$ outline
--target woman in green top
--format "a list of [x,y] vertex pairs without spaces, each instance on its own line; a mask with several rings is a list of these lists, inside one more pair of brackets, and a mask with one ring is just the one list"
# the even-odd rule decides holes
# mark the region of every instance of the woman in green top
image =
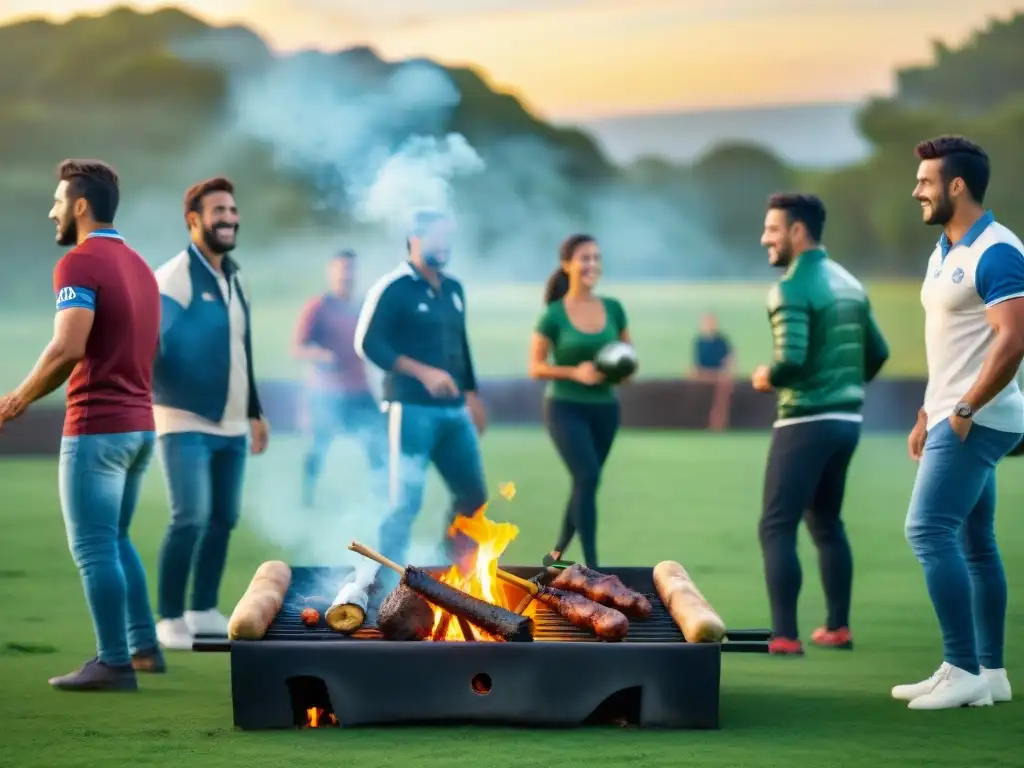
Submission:
[[596,241],[588,235],[577,234],[565,239],[560,248],[560,264],[549,280],[545,292],[546,309],[539,320],[532,338],[529,372],[530,377],[549,381],[544,403],[544,421],[552,440],[572,477],[572,489],[566,510],[561,533],[552,551],[543,559],[546,565],[558,560],[578,530],[585,563],[591,568],[597,568],[596,538],[597,516],[596,499],[603,466],[610,452],[619,424],[619,404],[612,386],[596,368],[593,361],[599,350],[608,343],[618,340],[630,342],[625,311],[617,300],[595,295],[594,290],[601,273],[601,255]]

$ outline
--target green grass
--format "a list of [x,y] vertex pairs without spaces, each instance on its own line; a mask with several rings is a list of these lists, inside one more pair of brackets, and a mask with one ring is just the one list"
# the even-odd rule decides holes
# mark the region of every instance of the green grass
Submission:
[[[723,284],[687,285],[671,283],[608,285],[601,290],[624,301],[641,364],[641,377],[677,377],[686,373],[691,365],[693,340],[702,314],[710,310],[718,313],[723,330],[733,340],[740,372],[745,374],[771,358],[771,340],[765,309],[768,284]],[[523,377],[525,372],[530,334],[540,311],[541,285],[469,286],[470,333],[479,374],[484,377]],[[305,301],[319,290],[317,275],[299,271],[281,275],[280,270],[271,277],[249,276],[254,297],[254,334],[258,376],[294,379],[298,371],[289,356],[295,322]],[[882,375],[893,377],[924,376],[923,314],[918,300],[918,283],[883,282],[868,286],[877,317],[891,347],[892,356]],[[0,366],[0,385],[15,386],[31,366],[51,334],[52,318],[44,312],[4,320],[4,358]]]
[[[71,695],[50,690],[46,677],[69,670],[93,653],[93,635],[76,571],[69,559],[54,484],[53,461],[0,462],[2,542],[0,546],[0,721],[0,766],[280,766],[330,760],[331,765],[444,767],[665,766],[919,765],[1020,765],[1015,755],[1019,703],[980,710],[916,713],[888,697],[890,686],[929,675],[940,659],[939,636],[918,568],[902,537],[903,519],[914,471],[900,437],[867,437],[851,470],[846,515],[856,557],[854,623],[859,648],[851,654],[811,649],[803,660],[729,655],[724,660],[721,732],[681,732],[599,729],[547,732],[492,728],[359,729],[347,731],[243,733],[232,728],[228,656],[174,654],[168,676],[143,678],[139,695]],[[651,565],[664,558],[679,559],[694,572],[702,589],[732,627],[765,626],[767,615],[756,531],[766,437],[623,433],[611,458],[601,493],[601,554],[608,564]],[[317,560],[312,533],[330,551],[340,551],[351,536],[368,537],[373,525],[356,501],[343,511],[330,510],[305,531],[292,501],[300,459],[298,443],[280,439],[254,467],[247,484],[246,518],[231,552],[221,608],[229,611],[261,559],[282,553],[295,562]],[[568,484],[549,444],[538,430],[499,429],[484,439],[490,484],[513,479],[519,488],[515,501],[494,503],[490,516],[515,522],[521,530],[503,561],[510,564],[535,562],[554,537]],[[999,533],[1010,584],[1010,639],[1024,633],[1024,521],[1024,477],[1013,460],[1000,470]],[[132,532],[151,575],[167,513],[158,467],[153,467]],[[337,446],[325,495],[350,500],[363,467],[351,446]],[[800,534],[805,576],[800,625],[806,636],[822,616],[823,603],[808,539]],[[439,532],[442,496],[434,482],[419,530],[426,537]],[[1018,643],[1011,640],[1008,658],[1011,677],[1024,686]],[[267,543],[258,532],[294,533],[290,551]]]

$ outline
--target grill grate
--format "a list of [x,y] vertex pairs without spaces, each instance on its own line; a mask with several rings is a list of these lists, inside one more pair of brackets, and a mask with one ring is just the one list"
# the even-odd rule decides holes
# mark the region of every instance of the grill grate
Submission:
[[[325,593],[333,593],[352,571],[348,568],[294,567],[291,585],[281,610],[264,636],[264,640],[320,642],[346,642],[384,639],[375,626],[376,608],[385,596],[372,591],[366,624],[350,636],[335,632],[321,622],[317,627],[307,627],[301,622],[300,613],[304,607],[314,607],[323,615],[329,606]],[[652,614],[645,620],[631,620],[628,634],[623,643],[685,643],[683,636],[653,588],[649,570],[637,568],[615,568],[603,571],[619,575],[626,585],[646,595],[652,606]],[[533,617],[535,625],[534,639],[538,642],[603,642],[587,631],[577,628],[544,604],[534,601],[526,612]],[[722,649],[737,652],[766,652],[769,633],[765,630],[729,630],[727,642]],[[523,578],[530,578],[537,570],[525,567],[509,567],[508,570]],[[509,604],[516,604],[523,593],[513,588],[514,594],[509,594]],[[436,569],[438,573],[447,569]]]

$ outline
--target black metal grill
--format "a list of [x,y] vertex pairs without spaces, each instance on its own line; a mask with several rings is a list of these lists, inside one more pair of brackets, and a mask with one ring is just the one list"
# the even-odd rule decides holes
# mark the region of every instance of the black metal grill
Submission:
[[[396,723],[435,723],[478,722],[543,726],[570,726],[611,720],[665,728],[718,728],[719,685],[722,651],[767,653],[767,630],[729,630],[728,641],[723,643],[687,643],[654,590],[650,568],[602,568],[651,600],[653,612],[646,620],[632,620],[626,640],[617,643],[603,642],[575,627],[543,604],[533,603],[534,642],[388,642],[375,628],[376,609],[384,595],[371,593],[366,624],[352,635],[336,633],[323,624],[307,628],[300,619],[302,608],[314,607],[324,615],[333,594],[350,573],[350,569],[292,568],[292,583],[280,612],[261,641],[196,641],[195,650],[230,651],[234,723],[245,730],[303,726],[308,708],[320,709],[342,726]],[[503,585],[507,605],[517,605],[524,594],[519,588]],[[505,567],[507,571],[527,580],[535,575],[537,568]]]

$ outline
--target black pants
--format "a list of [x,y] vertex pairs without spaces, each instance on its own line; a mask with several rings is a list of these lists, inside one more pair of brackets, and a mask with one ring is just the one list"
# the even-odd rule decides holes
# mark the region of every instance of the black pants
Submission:
[[561,553],[567,549],[575,533],[579,533],[585,563],[592,568],[598,567],[596,547],[597,518],[596,499],[603,466],[611,450],[619,424],[619,406],[617,401],[606,403],[584,403],[547,398],[544,403],[544,423],[562,459],[572,476],[572,489],[565,513],[562,529],[554,550]]
[[802,577],[797,551],[798,524],[804,519],[818,551],[820,572],[828,608],[826,623],[829,630],[848,626],[852,586],[852,555],[841,518],[847,471],[860,437],[860,423],[835,419],[824,419],[774,428],[766,468],[762,516],[759,529],[767,586],[771,607],[773,634],[790,639],[798,639],[797,606]]

